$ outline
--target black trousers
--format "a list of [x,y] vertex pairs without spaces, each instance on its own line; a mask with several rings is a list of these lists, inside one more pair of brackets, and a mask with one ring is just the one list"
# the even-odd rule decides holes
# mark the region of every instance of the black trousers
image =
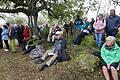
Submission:
[[80,33],[77,37],[74,42],[74,45],[80,45],[80,43],[81,43],[83,38],[87,35],[89,34],[85,32],[80,32]]
[[23,41],[22,37],[17,37],[17,39],[20,47],[21,45],[22,47]]
[[31,52],[31,51],[37,47],[34,46],[28,46],[28,50],[27,48],[24,53],[26,54]]
[[0,48],[3,48],[3,43],[1,38],[0,41]]
[[9,46],[8,40],[4,40],[5,46],[6,44],[6,49],[10,49]]

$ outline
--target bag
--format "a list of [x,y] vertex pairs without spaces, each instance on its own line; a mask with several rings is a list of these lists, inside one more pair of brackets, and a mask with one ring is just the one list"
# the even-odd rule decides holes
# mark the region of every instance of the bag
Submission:
[[43,55],[45,51],[42,45],[37,45],[36,48],[31,51],[29,56],[32,60],[33,59],[40,57],[39,58],[43,56],[41,55]]
[[66,50],[60,50],[62,51],[58,52],[58,62],[69,61],[71,59],[69,55],[67,54]]

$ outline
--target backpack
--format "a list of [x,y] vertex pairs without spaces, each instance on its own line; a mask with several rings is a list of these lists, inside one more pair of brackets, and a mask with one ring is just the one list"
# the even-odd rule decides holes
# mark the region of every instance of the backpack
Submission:
[[42,45],[37,45],[36,48],[31,51],[29,55],[30,58],[33,59],[42,57],[42,55],[43,55],[45,51]]

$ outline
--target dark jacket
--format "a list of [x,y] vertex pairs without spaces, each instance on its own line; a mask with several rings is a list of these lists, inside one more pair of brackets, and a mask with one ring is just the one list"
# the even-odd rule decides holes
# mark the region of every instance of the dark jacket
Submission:
[[9,38],[11,39],[15,39],[16,37],[16,30],[13,28],[9,34]]
[[116,15],[114,16],[109,16],[106,20],[106,29],[107,31],[116,30],[120,25],[120,17]]
[[17,34],[17,38],[23,38],[23,33],[22,28],[18,27],[16,28]]
[[67,54],[66,52],[67,48],[67,41],[63,38],[61,39],[56,41],[53,47],[53,49],[54,53],[58,53],[58,60],[59,62],[64,61],[66,61],[70,59],[70,58]]

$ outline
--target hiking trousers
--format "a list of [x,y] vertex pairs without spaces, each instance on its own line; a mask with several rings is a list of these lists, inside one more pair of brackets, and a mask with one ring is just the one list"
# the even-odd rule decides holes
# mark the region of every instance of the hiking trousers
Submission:
[[15,41],[15,39],[10,39],[10,46],[11,52],[16,52]]
[[57,53],[53,53],[53,51],[51,50],[47,50],[43,55],[41,58],[44,62],[45,60],[48,56],[53,56],[46,62],[47,66],[51,66],[55,61],[57,59],[58,55]]

